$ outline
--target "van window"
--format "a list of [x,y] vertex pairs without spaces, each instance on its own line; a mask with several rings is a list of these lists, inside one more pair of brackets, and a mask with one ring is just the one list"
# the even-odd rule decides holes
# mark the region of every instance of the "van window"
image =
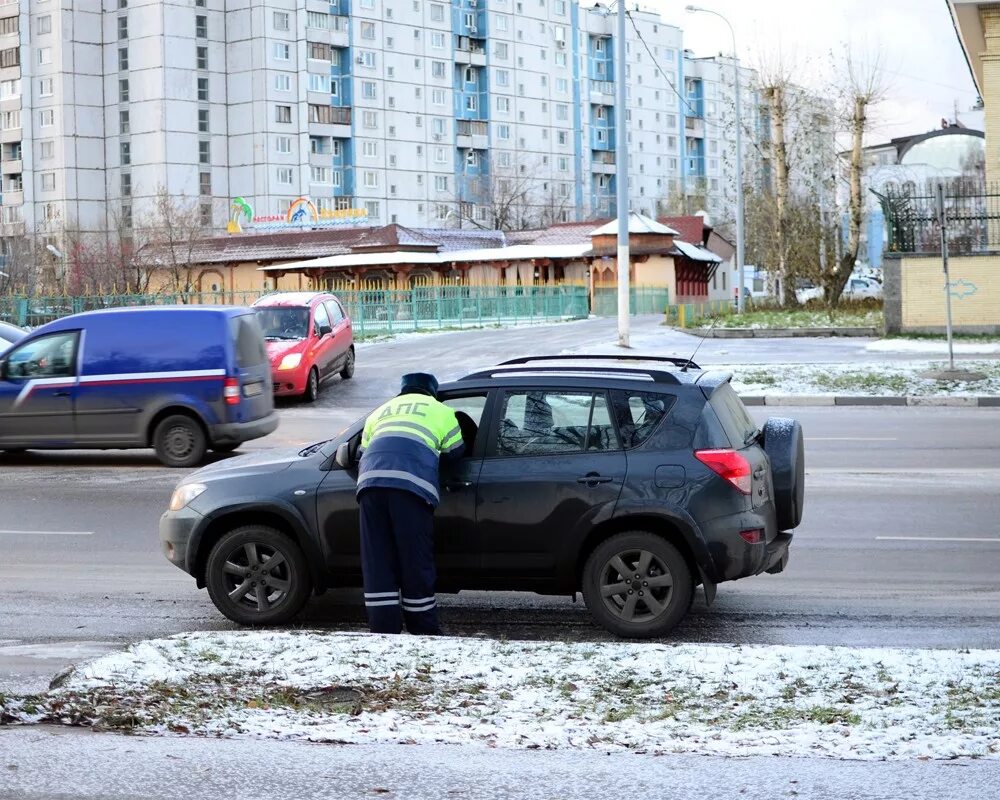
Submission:
[[240,368],[249,368],[267,364],[268,360],[262,331],[255,314],[246,314],[230,318],[230,329],[233,340],[237,363]]
[[12,350],[7,356],[8,374],[9,378],[27,378],[31,379],[44,378],[71,377],[76,375],[75,353],[78,336],[78,331],[69,331],[36,338]]

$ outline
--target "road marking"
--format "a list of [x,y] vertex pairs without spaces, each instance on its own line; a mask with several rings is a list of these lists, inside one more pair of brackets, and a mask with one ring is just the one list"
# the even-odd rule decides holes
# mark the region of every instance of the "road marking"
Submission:
[[37,531],[15,530],[0,530],[0,535],[23,535],[58,536],[62,535],[69,536],[86,536],[93,535],[93,531]]
[[921,541],[944,542],[979,542],[1000,543],[1000,537],[941,537],[919,536],[876,536],[875,540],[892,541]]
[[888,441],[897,441],[898,437],[805,437],[804,441]]

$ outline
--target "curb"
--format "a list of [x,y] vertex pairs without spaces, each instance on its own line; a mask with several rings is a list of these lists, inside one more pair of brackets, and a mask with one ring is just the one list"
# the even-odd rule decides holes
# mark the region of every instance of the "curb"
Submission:
[[922,407],[964,407],[995,408],[1000,407],[1000,396],[846,396],[824,395],[756,395],[740,397],[746,406],[817,406],[821,407],[840,406],[859,406],[878,407],[891,406]]
[[693,328],[683,328],[671,326],[677,331],[702,338],[723,339],[766,338],[849,337],[857,337],[876,338],[884,335],[876,327],[816,327],[759,329],[753,328],[717,328],[713,329]]

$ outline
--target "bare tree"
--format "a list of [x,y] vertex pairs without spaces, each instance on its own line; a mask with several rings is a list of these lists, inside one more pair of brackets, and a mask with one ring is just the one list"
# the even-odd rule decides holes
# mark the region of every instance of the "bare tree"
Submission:
[[530,229],[552,224],[560,220],[562,213],[571,207],[570,197],[560,194],[557,182],[540,176],[544,168],[537,160],[519,159],[503,165],[495,155],[491,160],[486,174],[468,179],[452,201],[458,224],[468,223],[477,228],[509,231]]
[[34,237],[29,235],[17,235],[19,236],[4,237],[0,242],[0,294],[34,294],[40,286],[40,276],[35,256]]
[[195,250],[205,235],[199,204],[190,198],[170,195],[161,185],[157,190],[152,213],[141,222],[146,241],[134,253],[142,255],[142,260],[153,272],[166,278],[164,289],[173,292],[183,294],[195,291],[198,265],[195,261]]
[[839,262],[833,262],[830,268],[823,270],[822,281],[826,300],[831,307],[836,306],[855,266],[861,242],[865,203],[862,191],[862,182],[864,167],[863,152],[864,138],[869,128],[870,110],[883,99],[887,91],[881,53],[868,56],[859,56],[848,50],[843,66],[842,115],[850,137],[851,145],[847,174],[849,190],[847,243]]

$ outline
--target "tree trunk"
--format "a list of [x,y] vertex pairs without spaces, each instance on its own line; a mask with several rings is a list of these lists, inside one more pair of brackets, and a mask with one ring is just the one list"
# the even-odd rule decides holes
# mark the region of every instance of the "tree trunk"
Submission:
[[850,197],[849,204],[848,242],[837,269],[827,273],[828,279],[825,288],[826,300],[832,308],[837,306],[847,282],[854,268],[860,246],[864,209],[861,183],[863,168],[863,139],[867,121],[866,116],[868,101],[866,97],[855,97],[851,122],[852,147],[849,174]]
[[772,144],[775,181],[776,214],[775,223],[775,233],[778,250],[778,266],[777,271],[781,285],[781,293],[780,300],[783,305],[793,305],[795,301],[795,277],[789,267],[787,258],[789,250],[788,232],[789,165],[786,138],[786,118],[785,87],[780,84],[772,86],[768,94],[772,123]]

